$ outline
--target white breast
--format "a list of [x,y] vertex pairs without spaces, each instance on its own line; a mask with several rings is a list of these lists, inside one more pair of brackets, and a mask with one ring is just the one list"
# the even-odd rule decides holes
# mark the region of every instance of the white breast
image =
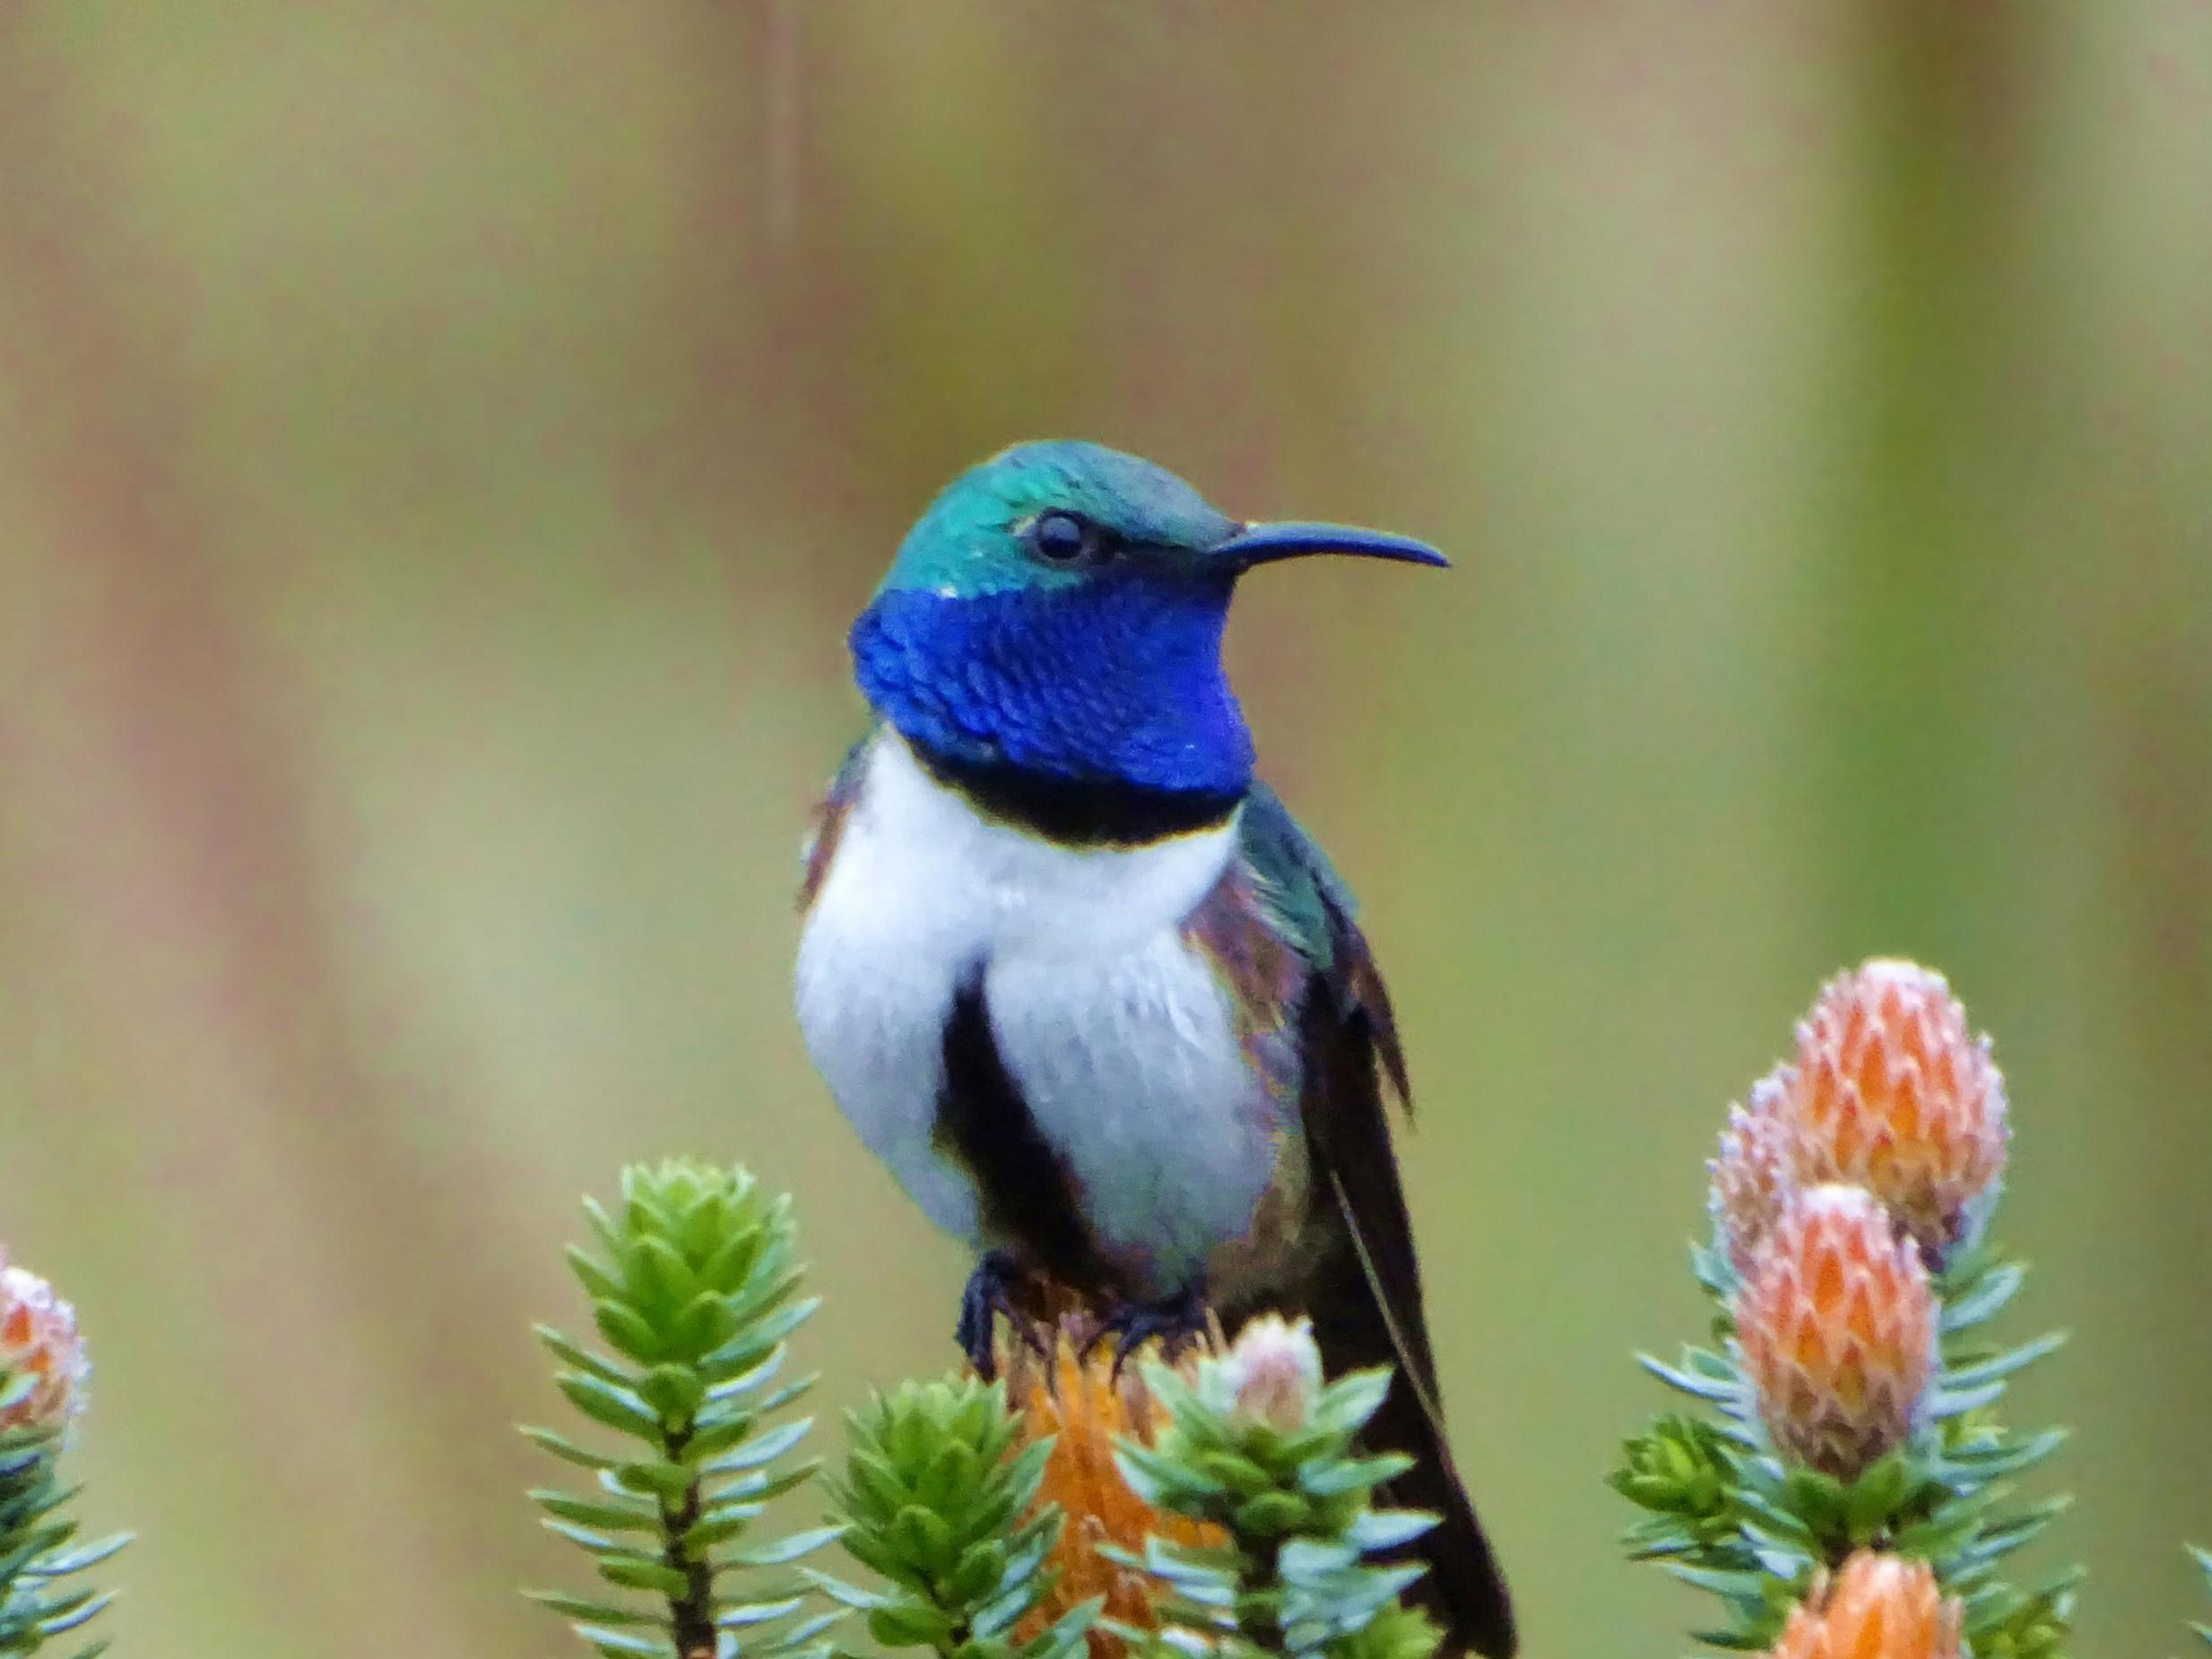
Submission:
[[1085,1195],[1092,1227],[1106,1243],[1147,1254],[1169,1281],[1193,1269],[1210,1246],[1240,1233],[1274,1166],[1273,1123],[1241,1059],[1224,990],[1177,928],[1216,882],[1235,848],[1235,824],[1135,849],[1071,849],[984,819],[959,795],[932,778],[898,736],[879,737],[801,941],[797,1009],[809,1051],[856,1129],[937,1224],[980,1246],[987,1244],[969,1176],[933,1144],[945,1019],[959,985],[980,968],[998,1050],[1045,1138],[1062,1153]]

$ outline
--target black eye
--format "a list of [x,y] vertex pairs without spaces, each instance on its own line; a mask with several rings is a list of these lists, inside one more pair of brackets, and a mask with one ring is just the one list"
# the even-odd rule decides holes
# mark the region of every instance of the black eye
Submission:
[[1054,509],[1039,514],[1029,527],[1030,546],[1039,558],[1055,565],[1071,566],[1099,563],[1114,551],[1111,538],[1099,527],[1074,513]]

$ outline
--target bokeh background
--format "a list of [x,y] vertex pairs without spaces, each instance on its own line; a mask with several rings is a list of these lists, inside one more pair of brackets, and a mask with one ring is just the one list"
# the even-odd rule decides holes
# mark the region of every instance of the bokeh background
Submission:
[[941,1365],[962,1264],[855,1148],[806,1066],[787,1007],[796,839],[813,793],[857,725],[840,636],[909,517],[953,471],[1019,436],[1087,434],[1163,458],[1237,511],[1366,519],[1431,536],[1459,556],[1451,576],[1309,565],[1253,583],[1231,647],[1267,769],[1353,875],[1401,1003],[1425,1108],[1410,1169],[1456,1432],[1520,1590],[1532,1654],[1679,1651],[1698,1600],[1613,1555],[1625,1507],[1599,1484],[1618,1437],[1660,1401],[1629,1355],[1691,1334],[1701,1313],[1682,1264],[1720,1112],[1771,1061],[1823,975],[1876,951],[1941,965],[1999,1043],[2018,1127],[2004,1229],[2039,1265],[2020,1323],[2070,1325],[2075,1343],[2018,1392],[2021,1416],[2075,1425],[2067,1551],[2091,1560],[2083,1652],[2171,1653],[2208,1608],[2180,1542],[2212,1537],[2212,7],[2186,2],[1430,5],[875,4],[15,4],[0,30],[0,1234],[78,1301],[99,1370],[80,1455],[91,1522],[138,1528],[112,1633],[133,1655],[553,1654],[568,1639],[510,1590],[572,1570],[518,1495],[540,1473],[509,1423],[556,1411],[526,1323],[578,1315],[558,1247],[622,1160],[680,1149],[745,1160],[799,1194],[825,1309],[806,1339],[835,1405],[873,1380]]

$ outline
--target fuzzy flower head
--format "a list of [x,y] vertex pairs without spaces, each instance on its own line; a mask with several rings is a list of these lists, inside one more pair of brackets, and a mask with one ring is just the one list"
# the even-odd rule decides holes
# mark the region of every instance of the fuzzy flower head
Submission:
[[1858,1187],[1826,1184],[1793,1194],[1755,1254],[1734,1305],[1736,1333],[1759,1416],[1775,1449],[1788,1460],[1848,1480],[1908,1438],[1918,1423],[1934,1364],[1936,1307],[1925,1267],[1910,1244],[1899,1240],[1883,1207]]
[[0,1255],[0,1431],[14,1429],[51,1432],[65,1429],[83,1407],[90,1370],[72,1305],[56,1296],[48,1281],[22,1268],[8,1265]]
[[[1189,1547],[1215,1547],[1226,1542],[1219,1529],[1156,1509],[1127,1487],[1115,1464],[1116,1438],[1126,1437],[1151,1445],[1162,1419],[1133,1357],[1116,1377],[1111,1349],[1093,1344],[1091,1325],[1080,1316],[1070,1316],[1053,1328],[1049,1353],[1041,1355],[1019,1340],[1002,1338],[998,1356],[1010,1404],[1021,1419],[1017,1441],[1023,1446],[1051,1439],[1037,1501],[1059,1506],[1064,1524],[1045,1563],[1057,1579],[1019,1632],[1032,1637],[1086,1601],[1103,1595],[1105,1618],[1142,1627],[1152,1625],[1153,1585],[1147,1574],[1113,1560],[1102,1551],[1111,1546],[1141,1557],[1148,1535]],[[1107,1630],[1093,1628],[1089,1638],[1093,1659],[1115,1659],[1123,1644]]]
[[2008,1136],[2006,1096],[1988,1041],[1971,1035],[1964,1009],[1940,975],[1910,962],[1877,959],[1829,982],[1798,1031],[1797,1052],[1778,1110],[1786,1126],[1791,1173],[1800,1185],[1843,1180],[1864,1187],[1890,1210],[1933,1266],[1969,1232],[2002,1169]]
[[1927,1562],[1861,1550],[1850,1558],[1835,1577],[1791,1611],[1785,1628],[1771,1651],[1773,1659],[1959,1659],[1962,1605],[1955,1599],[1945,1599]]
[[1731,1107],[1715,1158],[1707,1164],[1711,1179],[1709,1204],[1718,1237],[1739,1276],[1747,1272],[1755,1250],[1768,1231],[1792,1186],[1786,1131],[1780,1111],[1791,1073],[1783,1065],[1754,1085],[1745,1103]]

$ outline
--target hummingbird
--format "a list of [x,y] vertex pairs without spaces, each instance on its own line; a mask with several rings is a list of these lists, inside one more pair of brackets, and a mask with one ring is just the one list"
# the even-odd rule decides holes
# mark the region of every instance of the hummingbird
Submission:
[[1220,660],[1223,631],[1238,580],[1260,566],[1317,553],[1444,566],[1436,549],[1406,536],[1325,523],[1239,521],[1157,465],[1089,442],[1022,443],[969,470],[941,492],[910,530],[848,636],[854,672],[872,718],[829,785],[805,859],[794,1002],[807,1049],[844,1114],[928,1218],[976,1252],[956,1333],[978,1373],[992,1376],[994,1320],[1033,1320],[1040,1284],[1080,1296],[1121,1357],[1155,1337],[1172,1346],[1268,1309],[1308,1318],[1329,1370],[1391,1364],[1396,1381],[1368,1431],[1370,1448],[1412,1455],[1385,1496],[1442,1518],[1405,1552],[1429,1567],[1417,1590],[1458,1649],[1508,1659],[1515,1640],[1505,1585],[1448,1449],[1409,1215],[1394,1158],[1384,1092],[1410,1106],[1406,1067],[1392,1007],[1343,881],[1256,772],[1253,744]]

